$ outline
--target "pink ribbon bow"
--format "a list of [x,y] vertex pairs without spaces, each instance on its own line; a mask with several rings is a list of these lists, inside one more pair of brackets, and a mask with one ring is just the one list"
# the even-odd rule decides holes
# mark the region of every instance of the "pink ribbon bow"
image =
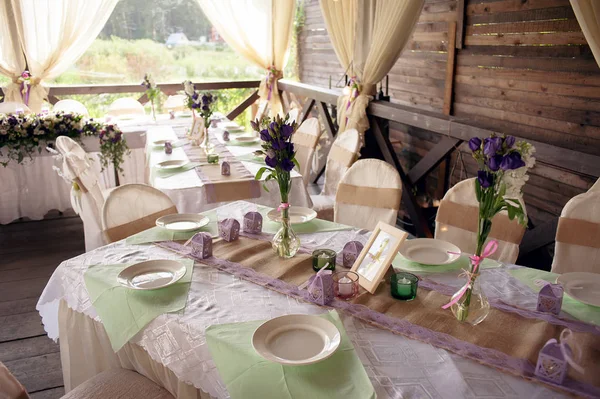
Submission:
[[287,209],[291,206],[290,205],[289,203],[281,203],[278,207],[277,209],[279,212],[283,210],[283,209]]
[[457,303],[464,295],[473,282],[474,276],[478,273],[481,262],[486,258],[492,255],[498,248],[498,244],[496,240],[491,240],[486,246],[483,251],[481,255],[472,255],[469,257],[473,265],[473,269],[471,273],[466,273],[468,277],[467,283],[460,289],[452,300],[447,304],[441,307],[442,309],[446,309]]

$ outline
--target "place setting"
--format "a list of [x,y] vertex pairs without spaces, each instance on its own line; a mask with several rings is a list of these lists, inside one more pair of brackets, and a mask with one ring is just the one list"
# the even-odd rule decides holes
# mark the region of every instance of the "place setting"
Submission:
[[210,217],[202,214],[185,214],[175,213],[158,217],[155,222],[155,226],[131,236],[126,239],[127,244],[135,245],[166,241],[189,240],[193,235],[199,231],[207,231],[213,236],[217,236],[215,223],[211,221]]

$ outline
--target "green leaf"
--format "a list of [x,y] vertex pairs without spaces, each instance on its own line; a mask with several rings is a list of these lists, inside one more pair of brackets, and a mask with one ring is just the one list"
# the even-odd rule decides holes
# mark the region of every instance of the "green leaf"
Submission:
[[261,180],[264,173],[269,170],[267,167],[261,167],[256,174],[255,179],[256,180]]
[[481,187],[479,182],[477,178],[475,181],[475,185],[476,197],[477,201],[481,203],[482,193]]
[[294,157],[292,160],[292,161],[297,168],[300,169],[300,165],[296,158]]
[[267,193],[268,191],[269,193],[269,190],[266,185],[267,184],[263,183],[263,187]]

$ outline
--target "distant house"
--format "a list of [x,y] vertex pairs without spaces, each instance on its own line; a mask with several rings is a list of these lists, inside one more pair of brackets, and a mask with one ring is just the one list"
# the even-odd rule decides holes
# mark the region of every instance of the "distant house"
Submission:
[[170,49],[175,47],[177,46],[188,45],[191,43],[190,42],[184,33],[173,33],[171,34],[170,34],[166,42],[166,46]]

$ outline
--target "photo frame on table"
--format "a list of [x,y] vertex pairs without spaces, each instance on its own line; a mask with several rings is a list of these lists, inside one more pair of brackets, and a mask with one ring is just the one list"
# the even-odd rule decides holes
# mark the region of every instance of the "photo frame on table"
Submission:
[[203,119],[198,117],[194,118],[190,132],[190,137],[201,140],[204,137],[200,137],[202,136]]
[[400,246],[408,236],[407,233],[383,222],[379,222],[373,232],[371,236],[353,265],[351,271],[356,272],[359,276],[359,284],[370,293],[374,293],[399,250]]

